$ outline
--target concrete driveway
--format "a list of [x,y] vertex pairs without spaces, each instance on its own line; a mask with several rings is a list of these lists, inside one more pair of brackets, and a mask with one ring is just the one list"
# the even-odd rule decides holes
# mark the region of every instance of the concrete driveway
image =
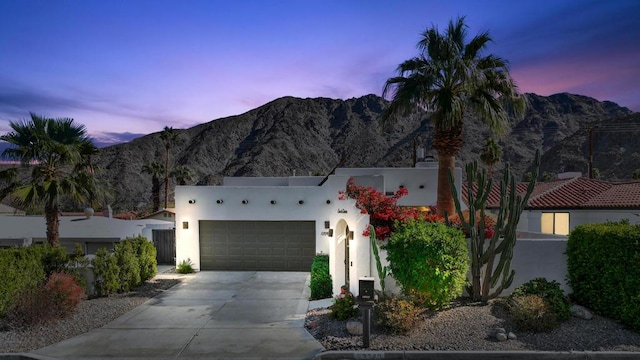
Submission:
[[245,358],[311,359],[324,348],[304,329],[304,320],[309,302],[309,274],[292,272],[209,272],[205,271],[183,277],[183,282],[103,327],[56,344],[37,350],[33,354],[44,357],[57,358],[204,358],[214,359]]

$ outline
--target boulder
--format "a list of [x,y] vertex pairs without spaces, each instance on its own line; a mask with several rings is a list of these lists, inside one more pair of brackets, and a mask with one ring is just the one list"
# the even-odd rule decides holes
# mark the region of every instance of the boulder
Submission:
[[496,335],[496,339],[501,342],[506,341],[508,339],[507,334],[503,333],[497,333]]
[[517,340],[517,336],[512,332],[510,332],[507,334],[507,338],[510,340]]
[[362,335],[363,333],[363,325],[362,323],[358,321],[353,320],[347,322],[346,327],[349,334],[354,335]]
[[582,306],[578,305],[572,305],[570,309],[572,316],[576,317],[581,319],[588,320],[592,319],[593,315],[588,309]]

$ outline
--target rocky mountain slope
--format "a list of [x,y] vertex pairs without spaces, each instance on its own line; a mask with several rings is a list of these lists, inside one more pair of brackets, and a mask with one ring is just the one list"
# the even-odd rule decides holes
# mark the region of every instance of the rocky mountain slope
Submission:
[[[382,130],[379,121],[380,115],[388,104],[383,98],[373,95],[366,96],[345,100],[323,98],[305,99],[290,97],[280,98],[244,114],[216,120],[187,129],[176,130],[180,138],[171,150],[171,166],[186,165],[197,173],[194,184],[203,185],[219,184],[223,176],[280,176],[318,174],[326,174],[345,156],[344,167],[366,167],[377,166],[408,167],[413,165],[413,142],[426,146],[429,155],[436,155],[430,150],[432,131],[429,117],[424,113],[398,119],[392,129]],[[624,124],[633,123],[638,129],[638,114],[610,102],[602,102],[580,95],[558,94],[547,97],[527,93],[530,105],[524,118],[513,122],[513,127],[500,142],[503,149],[505,162],[509,162],[517,175],[521,176],[531,163],[536,149],[541,149],[544,154],[542,170],[547,172],[578,171],[587,172],[586,161],[588,154],[585,138],[588,128],[614,120]],[[113,207],[120,210],[148,207],[151,201],[150,176],[141,172],[143,163],[163,160],[165,148],[158,132],[125,143],[102,149],[95,162],[103,168],[101,176],[109,182],[114,196],[111,202]],[[596,147],[599,155],[594,160],[602,175],[612,180],[628,179],[634,168],[640,167],[637,156],[640,152],[640,145],[633,142],[631,136],[623,143],[618,142],[619,134],[602,132],[597,137]],[[478,118],[465,119],[465,145],[459,158],[459,163],[477,159],[488,131]],[[601,154],[617,155],[615,163]],[[173,179],[170,184],[170,193],[175,183]]]

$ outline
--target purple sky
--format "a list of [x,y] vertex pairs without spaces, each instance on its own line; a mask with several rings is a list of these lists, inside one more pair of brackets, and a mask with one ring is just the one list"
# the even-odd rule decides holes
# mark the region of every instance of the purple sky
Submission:
[[417,55],[416,45],[420,33],[433,24],[444,29],[449,19],[466,15],[470,37],[488,29],[494,40],[488,51],[510,60],[512,74],[522,91],[546,95],[569,92],[612,101],[640,112],[640,0],[592,1],[548,0],[524,1],[330,0],[108,0],[1,0],[0,5],[0,135],[8,132],[8,121],[26,119],[30,111],[49,117],[70,117],[87,126],[91,135],[101,143],[118,142],[161,130],[165,125],[182,128],[245,112],[282,96],[350,98],[372,93],[380,95],[385,80],[394,75],[398,63]]

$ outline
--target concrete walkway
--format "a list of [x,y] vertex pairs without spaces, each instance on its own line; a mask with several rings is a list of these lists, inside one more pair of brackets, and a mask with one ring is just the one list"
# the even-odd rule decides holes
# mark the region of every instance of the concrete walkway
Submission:
[[182,277],[181,283],[103,327],[84,334],[38,350],[32,353],[39,358],[83,359],[88,358],[152,358],[156,359],[195,358],[222,359],[243,358],[311,359],[324,348],[304,329],[304,319],[309,303],[309,274],[285,272],[209,272],[205,271]]

